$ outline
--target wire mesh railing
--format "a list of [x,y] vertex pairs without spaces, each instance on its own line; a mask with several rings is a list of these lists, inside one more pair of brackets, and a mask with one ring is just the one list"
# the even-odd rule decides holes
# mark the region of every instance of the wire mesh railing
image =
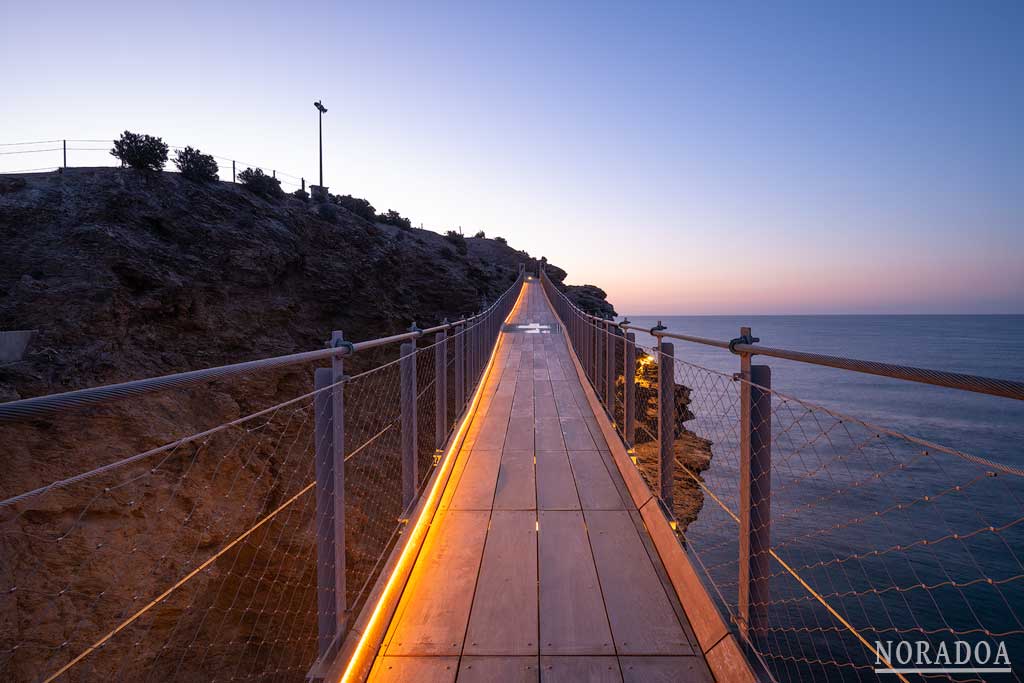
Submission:
[[[1018,611],[1024,603],[1024,473],[1019,468],[868,422],[773,390],[769,367],[751,363],[759,348],[746,330],[732,343],[688,337],[657,328],[646,332],[656,340],[654,345],[637,344],[628,321],[618,325],[582,313],[544,276],[543,281],[586,372],[644,479],[673,513],[680,540],[722,613],[766,678],[781,681],[940,680],[967,681],[1020,680],[1019,668],[1024,659],[1024,626]],[[904,367],[888,375],[1010,397],[1021,388],[1013,382]],[[737,374],[728,374],[689,362],[669,342],[672,338],[730,348],[738,355]],[[607,348],[620,368],[614,381],[633,397],[629,415],[617,390],[608,402],[601,359]],[[770,349],[778,357],[828,358],[831,368],[849,362],[852,370],[879,374],[891,366]]]
[[[131,393],[84,390],[50,398],[1,404],[0,438],[12,446],[0,497],[0,679],[15,681],[88,680],[304,680],[317,661],[336,653],[350,619],[365,607],[388,557],[404,533],[406,516],[436,466],[438,452],[458,423],[506,316],[522,286],[521,278],[485,312],[456,323],[351,345],[337,334],[330,350],[263,362],[234,373],[212,368],[207,381],[158,378],[134,384]],[[404,346],[391,360],[347,376],[344,365],[359,366],[361,348],[394,349],[402,341]],[[253,396],[278,398],[269,408],[246,410]],[[169,440],[166,435],[205,421],[218,423]],[[330,359],[332,367],[316,369],[316,383],[309,385],[309,367]]]

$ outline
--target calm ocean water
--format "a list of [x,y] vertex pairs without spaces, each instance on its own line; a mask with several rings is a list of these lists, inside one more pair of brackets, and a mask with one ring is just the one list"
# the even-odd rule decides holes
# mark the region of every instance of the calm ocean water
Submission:
[[[1021,680],[1024,668],[1024,479],[1010,475],[989,476],[988,469],[942,453],[921,457],[922,449],[901,439],[873,438],[872,430],[849,424],[821,424],[815,419],[792,420],[793,413],[782,411],[774,420],[780,454],[773,453],[772,545],[870,640],[929,640],[935,647],[939,641],[988,639],[1007,642],[1016,673],[956,676],[952,680]],[[661,316],[670,331],[723,340],[737,337],[742,324],[769,346],[1024,381],[1024,316]],[[1012,466],[1024,468],[1024,402],[993,397],[768,358],[754,360],[771,366],[774,390],[879,426]],[[875,680],[870,656],[786,575],[772,579],[771,635],[763,650],[775,657],[768,662],[780,680]],[[725,415],[716,395],[734,402],[735,388],[705,372],[689,369],[689,376],[708,385],[704,391],[696,390],[690,429],[713,441],[714,460],[703,478],[729,504],[736,502],[735,416]],[[735,605],[735,523],[708,499],[686,536],[707,567],[726,604]],[[725,350],[674,340],[676,358],[723,374],[738,372],[738,358]],[[659,317],[630,317],[637,326],[652,327]],[[859,669],[825,665],[819,662],[853,662]],[[638,333],[638,343],[650,345],[654,338]]]
[[[689,316],[629,317],[637,326],[652,327],[660,320],[671,331],[727,341],[739,335],[739,327],[746,325],[767,346],[1024,381],[1024,315],[985,315],[843,316]],[[772,366],[773,389],[872,422],[994,460],[1024,466],[1024,402],[981,395],[764,357],[754,361]],[[720,372],[738,372],[738,358],[721,349],[674,340],[676,357]],[[651,336],[638,333],[638,343],[654,344]]]

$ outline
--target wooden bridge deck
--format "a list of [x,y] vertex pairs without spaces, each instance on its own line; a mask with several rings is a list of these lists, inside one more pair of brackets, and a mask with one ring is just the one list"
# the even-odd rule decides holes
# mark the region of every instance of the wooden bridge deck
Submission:
[[429,532],[387,631],[370,675],[370,681],[713,681],[701,651],[605,442],[585,395],[558,324],[537,280],[528,282],[505,330],[481,402],[458,455]]

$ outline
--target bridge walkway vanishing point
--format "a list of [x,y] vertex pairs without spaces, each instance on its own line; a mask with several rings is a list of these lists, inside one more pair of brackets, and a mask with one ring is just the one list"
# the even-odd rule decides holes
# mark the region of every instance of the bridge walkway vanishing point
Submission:
[[602,434],[588,402],[563,335],[538,281],[528,282],[507,323],[478,410],[473,417],[425,541],[370,673],[370,681],[579,681],[710,681],[714,680]]

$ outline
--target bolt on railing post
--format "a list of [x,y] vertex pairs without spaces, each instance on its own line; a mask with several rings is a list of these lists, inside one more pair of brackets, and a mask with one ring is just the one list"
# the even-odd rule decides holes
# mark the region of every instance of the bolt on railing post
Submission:
[[448,403],[447,376],[447,332],[443,330],[436,334],[435,355],[435,449],[440,452],[446,440],[448,427],[447,413]]
[[615,358],[616,354],[615,345],[615,340],[616,336],[614,332],[616,328],[612,322],[604,322],[605,338],[605,402],[608,413],[614,421],[615,417]]
[[314,372],[314,388],[317,392],[314,397],[315,473],[317,564],[317,601],[318,657],[326,658],[337,633],[338,617],[335,595],[335,566],[337,545],[334,541],[334,465],[332,442],[332,397],[328,388],[332,383],[333,371],[327,368],[317,368]]
[[455,394],[455,405],[457,411],[460,415],[465,406],[465,395],[466,391],[465,382],[464,350],[465,346],[465,340],[464,327],[458,324],[454,329],[454,372]]
[[416,345],[414,340],[401,345],[400,376],[402,479],[402,509],[408,509],[415,496],[418,473],[417,450],[416,371]]
[[634,332],[625,334],[624,365],[624,434],[627,449],[632,449],[635,445],[635,359],[636,353]]
[[[336,354],[332,358],[331,379],[333,386],[330,393],[332,401],[331,419],[332,429],[331,448],[333,464],[333,507],[334,511],[333,540],[335,545],[334,582],[336,610],[339,632],[344,634],[347,624],[346,594],[345,517],[345,470],[344,459],[345,453],[344,418],[344,383],[344,358]],[[336,348],[344,345],[343,331],[334,330],[331,337],[331,347]]]
[[[740,490],[738,626],[742,637],[752,642],[764,637],[768,623],[767,604],[769,600],[771,493],[771,368],[763,365],[751,365],[751,354],[741,354],[740,421]],[[741,335],[750,335],[750,328],[741,328]]]
[[662,342],[662,337],[658,336],[658,409],[658,428],[660,475],[659,479],[660,489],[660,497],[669,511],[674,511],[674,444],[676,436],[675,414],[674,345]]

